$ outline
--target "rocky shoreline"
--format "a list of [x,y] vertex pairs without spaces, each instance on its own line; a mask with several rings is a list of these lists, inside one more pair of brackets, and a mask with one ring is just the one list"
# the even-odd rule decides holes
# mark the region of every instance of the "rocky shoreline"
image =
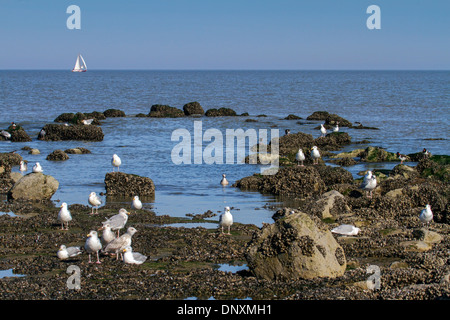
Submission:
[[[89,264],[85,253],[69,260],[59,260],[55,254],[61,244],[83,247],[88,232],[99,228],[105,219],[117,213],[121,206],[107,203],[99,208],[99,215],[90,215],[91,207],[77,204],[68,206],[73,218],[69,230],[61,230],[57,217],[59,208],[47,198],[33,201],[11,199],[0,204],[0,212],[15,212],[0,215],[0,270],[12,270],[12,276],[0,278],[0,297],[4,299],[46,300],[51,299],[144,300],[196,298],[274,300],[425,300],[448,299],[450,294],[449,183],[449,156],[416,157],[416,167],[399,164],[388,172],[374,171],[378,185],[370,199],[359,187],[362,179],[356,179],[342,167],[327,166],[323,160],[314,166],[308,152],[314,144],[324,151],[335,151],[352,142],[348,133],[333,133],[317,139],[300,132],[280,137],[280,171],[274,175],[255,175],[238,180],[233,187],[273,194],[297,200],[299,206],[279,209],[274,215],[274,223],[261,227],[236,223],[231,227],[231,236],[222,234],[218,226],[218,217],[213,213],[176,218],[157,215],[149,209],[132,210],[126,225],[138,229],[133,238],[133,250],[148,255],[148,260],[143,265],[128,265],[110,256],[100,255],[101,264]],[[105,181],[125,181],[131,184],[115,191],[107,190],[107,194],[130,197],[136,192],[154,193],[155,187],[150,178],[115,173],[106,175]],[[345,154],[339,154],[332,160],[375,161],[399,161],[396,156],[380,148],[370,147]],[[320,275],[303,274],[296,268],[302,258],[331,257],[338,271]],[[22,177],[11,177],[11,166],[18,165],[20,155],[2,154],[0,161],[1,193],[9,192]],[[68,289],[68,268],[73,264],[81,269],[81,289]],[[352,224],[362,230],[355,236],[331,234],[330,230],[342,224]],[[200,105],[191,102],[173,116],[206,115]],[[338,124],[353,127],[342,117],[318,112],[316,116],[330,125]],[[427,203],[433,208],[434,219],[429,226],[423,226],[418,217]],[[378,267],[380,288],[373,289],[367,279],[374,274],[367,269],[372,266]],[[211,223],[211,228],[171,227],[171,223],[193,223]],[[304,167],[296,165],[295,154],[301,147],[307,156]],[[219,270],[220,265],[244,265],[243,270],[235,272]],[[168,108],[153,107],[154,117],[167,116]],[[307,230],[315,230],[316,238]],[[273,269],[264,269],[264,263]],[[210,116],[218,115],[213,111]]]

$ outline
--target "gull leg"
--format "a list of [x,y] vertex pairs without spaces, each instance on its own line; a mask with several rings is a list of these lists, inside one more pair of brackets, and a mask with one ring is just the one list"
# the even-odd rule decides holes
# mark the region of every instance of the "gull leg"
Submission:
[[97,251],[97,262],[95,263],[100,264],[101,264],[100,260],[99,259],[99,251]]

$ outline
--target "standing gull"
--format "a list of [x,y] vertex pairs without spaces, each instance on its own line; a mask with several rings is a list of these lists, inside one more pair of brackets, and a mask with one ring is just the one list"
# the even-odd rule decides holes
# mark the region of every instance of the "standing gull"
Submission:
[[66,247],[65,245],[61,245],[58,251],[57,252],[57,257],[61,260],[65,260],[69,258],[72,258],[82,253],[82,251],[80,247]]
[[82,120],[82,122],[84,125],[88,125],[92,124],[92,123],[94,119],[86,119]]
[[317,164],[319,163],[320,153],[317,147],[318,146],[313,146],[311,150],[312,150],[311,152],[311,156],[313,159],[313,164]]
[[424,224],[427,224],[428,227],[429,223],[433,220],[433,214],[431,208],[431,207],[428,203],[426,206],[421,212],[419,216],[420,221]]
[[21,162],[20,160],[20,165],[19,169],[22,174],[23,175],[28,169],[27,163],[26,162],[22,160]]
[[43,171],[43,169],[39,162],[35,162],[37,163],[33,166],[32,171],[34,173],[42,173]]
[[298,163],[299,166],[301,161],[301,166],[305,166],[303,164],[304,159],[305,161],[305,156],[301,148],[300,147],[296,155],[296,159]]
[[374,189],[375,189],[377,185],[377,181],[375,176],[371,173],[373,172],[369,170],[365,176],[361,185],[360,184],[360,189],[362,189],[366,191],[369,191],[369,198],[372,198],[372,193]]
[[[69,230],[68,224],[72,219],[72,217],[70,211],[68,210],[67,203],[63,202],[61,206],[61,208],[58,214],[58,219],[61,223],[61,230]],[[66,225],[65,229],[64,226],[64,225]]]
[[139,210],[142,209],[142,203],[137,195],[136,196],[135,195],[131,204],[131,208],[135,210]]
[[339,122],[336,122],[336,126],[333,128],[333,132],[339,132],[339,125],[338,127]]
[[119,168],[121,164],[121,160],[119,156],[116,154],[114,154],[112,159],[111,162],[113,166],[113,173],[114,171],[114,167],[117,167],[117,172],[119,172]]
[[96,263],[99,264],[101,263],[99,259],[99,251],[102,247],[101,241],[100,240],[96,231],[90,231],[90,233],[86,236],[88,237],[86,240],[85,245],[85,249],[87,252],[89,256],[89,263],[92,263],[91,259],[91,255],[92,253],[96,253],[97,257],[97,259]]
[[113,240],[104,248],[104,252],[108,253],[111,252],[115,252],[116,254],[116,258],[118,261],[119,257],[119,253],[123,253],[121,251],[125,249],[126,247],[131,246],[131,242],[132,236],[138,231],[134,228],[129,226],[126,233],[119,237]]
[[224,227],[228,227],[228,235],[231,235],[230,230],[230,228],[233,223],[233,218],[230,212],[230,207],[225,207],[225,212],[219,216],[219,225],[221,226],[222,234],[224,234]]
[[111,227],[108,222],[102,226],[102,227],[97,230],[102,231],[101,240],[101,241],[104,247],[105,246],[110,243],[110,242],[116,238],[116,236],[114,232],[112,232]]
[[222,174],[222,178],[220,182],[221,185],[224,186],[228,185],[229,183],[227,179],[226,178],[226,174]]
[[0,136],[1,134],[4,138],[5,137],[6,140],[11,139],[11,134],[7,131],[3,130],[0,132]]
[[131,246],[127,246],[127,247],[123,249],[123,260],[125,263],[132,264],[141,264],[145,262],[147,258],[147,256],[137,252],[133,252]]
[[94,208],[95,206],[96,210],[95,214],[98,214],[98,207],[101,203],[101,200],[99,196],[97,196],[95,192],[91,192],[89,196],[88,202],[92,207],[91,215],[92,214],[94,214]]
[[117,236],[119,236],[120,229],[122,229],[126,224],[128,219],[128,215],[131,214],[123,208],[119,209],[119,213],[111,217],[104,222],[102,222],[103,225],[108,224],[109,224],[112,230],[117,230]]
[[319,125],[321,126],[320,130],[322,134],[321,137],[325,137],[327,132],[326,128],[322,125],[324,124]]
[[346,224],[342,224],[344,225],[341,225],[332,229],[331,232],[334,233],[345,235],[357,235],[360,230],[360,228],[358,228],[352,225]]

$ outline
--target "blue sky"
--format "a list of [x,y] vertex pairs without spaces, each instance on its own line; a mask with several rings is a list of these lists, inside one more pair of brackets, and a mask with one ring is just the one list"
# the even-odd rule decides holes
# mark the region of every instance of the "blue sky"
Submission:
[[[149,0],[111,1],[95,0],[0,0],[0,69],[71,69],[79,52],[83,53],[89,69],[331,69],[415,69],[450,70],[450,0],[345,0],[341,1],[331,0],[226,0]],[[81,30],[70,30],[66,28],[67,7],[73,4],[81,8]],[[374,4],[381,8],[381,30],[370,30],[366,27],[367,7]]]

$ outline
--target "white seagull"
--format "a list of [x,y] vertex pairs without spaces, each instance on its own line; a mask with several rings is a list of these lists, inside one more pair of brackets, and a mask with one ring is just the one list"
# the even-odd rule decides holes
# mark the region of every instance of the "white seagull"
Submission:
[[61,260],[65,260],[76,256],[82,253],[82,251],[80,247],[66,247],[65,245],[61,245],[57,252],[57,257]]
[[369,170],[365,176],[362,183],[361,182],[360,189],[367,191],[369,191],[369,198],[372,198],[372,193],[374,189],[375,189],[377,185],[377,181],[375,176],[371,173],[373,172]]
[[311,152],[311,156],[313,159],[313,164],[317,164],[319,163],[320,153],[317,147],[318,146],[313,146],[311,150],[312,150]]
[[[68,210],[67,203],[63,202],[61,206],[60,205],[61,208],[58,214],[58,219],[61,223],[61,230],[69,230],[68,224],[72,219],[72,217],[70,211]],[[64,225],[66,225],[66,226],[64,229]]]
[[147,256],[137,252],[133,252],[131,246],[127,246],[127,247],[123,249],[123,260],[125,263],[132,264],[141,264],[145,262],[147,258]]
[[326,128],[322,125],[324,124],[319,125],[321,126],[320,130],[322,134],[321,137],[325,137],[325,136],[327,132]]
[[222,174],[222,178],[220,182],[221,185],[224,186],[228,185],[229,183],[227,179],[226,178],[226,174]]
[[19,169],[22,174],[23,175],[28,169],[27,163],[26,162],[22,160],[21,162],[20,160],[20,165]]
[[96,231],[90,231],[90,232],[87,236],[86,242],[84,247],[87,252],[89,256],[89,263],[92,263],[91,258],[91,254],[96,253],[97,257],[97,259],[96,263],[99,264],[101,263],[99,259],[99,251],[102,247],[101,241],[100,240]]
[[43,169],[39,162],[35,162],[37,163],[33,166],[32,171],[34,173],[42,173],[43,171]]
[[298,163],[299,166],[301,161],[301,166],[305,166],[303,164],[304,159],[305,161],[305,156],[301,148],[300,147],[296,155],[296,159]]
[[339,122],[336,122],[336,126],[333,128],[333,132],[339,132],[339,125],[338,127]]
[[5,137],[5,139],[9,139],[11,138],[11,134],[7,131],[3,130],[0,132],[0,136],[1,135]]
[[119,173],[119,168],[122,162],[121,161],[120,157],[116,154],[114,154],[112,158],[111,162],[113,166],[113,173],[114,171],[114,167],[117,167],[118,170],[117,170]]
[[88,125],[92,124],[92,123],[94,119],[86,119],[82,120],[82,122],[84,125]]
[[332,229],[331,232],[334,233],[345,235],[349,235],[354,236],[352,235],[357,235],[360,230],[361,232],[360,228],[358,228],[352,225],[346,224],[342,224],[344,225],[341,225]]
[[426,205],[426,206],[421,212],[419,216],[420,221],[424,224],[427,224],[428,227],[429,223],[433,220],[433,213],[429,204]]
[[137,195],[136,196],[135,195],[131,204],[131,208],[135,210],[139,210],[142,209],[143,206],[142,203]]
[[102,225],[109,224],[112,230],[117,230],[117,236],[119,236],[120,229],[122,229],[126,224],[128,219],[128,215],[131,214],[123,208],[119,209],[119,213],[111,217],[102,223]]
[[102,203],[100,198],[95,192],[91,192],[88,199],[89,204],[93,207],[92,208],[91,214],[94,214],[94,208],[95,206],[96,210],[95,214],[98,214],[98,206]]
[[97,230],[102,231],[101,240],[101,241],[104,247],[105,246],[110,243],[110,242],[116,238],[116,236],[114,232],[112,232],[111,227],[108,223],[107,223]]
[[230,207],[225,207],[225,212],[219,216],[219,225],[220,225],[222,230],[222,234],[224,234],[224,227],[227,227],[228,229],[228,235],[231,235],[230,230],[230,228],[233,223],[233,218],[230,211]]
[[126,247],[131,246],[131,244],[132,236],[138,231],[134,228],[129,226],[126,233],[125,233],[121,236],[113,240],[104,248],[104,252],[108,253],[111,252],[115,252],[116,254],[116,258],[118,261],[119,257],[119,253],[123,253],[120,251],[123,251]]

